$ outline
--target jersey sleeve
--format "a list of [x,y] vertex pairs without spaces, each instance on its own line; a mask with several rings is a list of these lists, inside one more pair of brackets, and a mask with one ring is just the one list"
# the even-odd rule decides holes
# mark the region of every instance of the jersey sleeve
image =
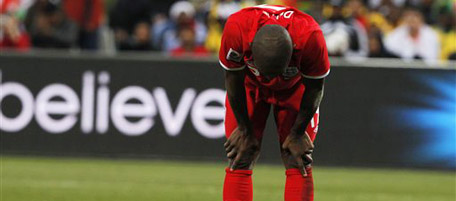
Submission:
[[239,70],[243,70],[245,67],[243,51],[242,35],[241,30],[239,25],[235,19],[229,18],[225,25],[222,37],[221,46],[219,53],[219,62],[222,67],[226,70],[233,71]]
[[311,34],[306,43],[303,53],[301,61],[301,72],[303,77],[311,79],[318,79],[326,77],[330,71],[330,64],[325,40],[324,39],[323,34],[321,30],[317,30],[312,33]]

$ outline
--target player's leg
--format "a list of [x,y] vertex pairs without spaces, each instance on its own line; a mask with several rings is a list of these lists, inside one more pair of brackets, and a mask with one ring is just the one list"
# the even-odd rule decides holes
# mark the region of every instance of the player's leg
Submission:
[[[247,108],[249,113],[249,117],[251,121],[253,129],[253,133],[255,137],[258,141],[261,148],[263,133],[270,109],[270,105],[262,101],[256,102],[251,98],[247,98]],[[228,139],[233,131],[237,128],[237,122],[228,100],[226,100],[226,105],[225,128],[226,138]],[[257,158],[258,158],[260,149],[254,151],[253,154],[254,155],[244,154],[245,158],[239,163],[234,169],[252,169],[255,163]],[[231,166],[231,160],[230,163]]]
[[[247,154],[242,158],[240,163],[232,171],[228,168],[226,168],[226,174],[224,183],[223,196],[224,201],[252,201],[252,181],[251,177],[252,173],[252,169],[259,156],[260,150],[258,149],[251,155]],[[264,129],[270,109],[270,105],[264,102],[259,102],[255,103],[254,97],[247,95],[247,106],[250,118],[253,125],[254,135],[261,145]],[[228,139],[230,135],[237,127],[237,122],[229,104],[228,100],[226,100],[226,105],[225,128],[226,136]],[[230,165],[231,167],[231,160]]]
[[[310,164],[306,166],[307,176],[303,177],[299,169],[296,161],[287,150],[283,150],[281,145],[280,147],[282,159],[284,164],[286,168],[286,181],[284,197],[285,197],[285,201],[314,201],[314,189],[312,172],[312,168]],[[274,113],[275,117],[279,136],[280,146],[285,140],[287,136],[288,136],[297,116],[298,111],[295,109],[279,107],[274,107]],[[318,126],[318,111],[306,129],[306,132],[310,137],[313,141],[316,135]]]

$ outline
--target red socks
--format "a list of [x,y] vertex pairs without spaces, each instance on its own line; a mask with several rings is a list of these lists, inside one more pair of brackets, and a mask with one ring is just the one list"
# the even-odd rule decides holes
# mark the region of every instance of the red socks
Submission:
[[[226,172],[223,193],[223,201],[253,201],[252,188],[252,170],[235,170],[231,171],[227,167]],[[298,169],[290,169],[286,170],[286,174],[285,195],[284,194],[285,201],[314,201],[314,188],[312,174],[312,170],[309,166],[306,170],[308,175],[304,178]]]
[[313,201],[314,199],[314,189],[311,167],[306,168],[306,170],[308,175],[304,178],[298,169],[290,169],[286,170],[286,178],[285,193],[284,195],[285,201]]
[[252,181],[251,177],[252,173],[252,170],[235,170],[231,171],[227,167],[226,174],[224,183],[223,196],[223,201],[253,201],[252,190]]

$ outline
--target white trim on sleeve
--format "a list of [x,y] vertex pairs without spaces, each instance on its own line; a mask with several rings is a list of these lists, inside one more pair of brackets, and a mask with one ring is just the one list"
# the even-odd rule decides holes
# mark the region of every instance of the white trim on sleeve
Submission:
[[222,67],[226,70],[231,71],[236,71],[243,70],[245,67],[245,65],[237,68],[229,68],[225,65],[223,64],[221,60],[219,60],[219,62],[221,66]]
[[328,74],[329,76],[330,70],[330,68],[326,73],[320,76],[309,76],[302,73],[300,74],[304,77],[310,79],[320,79],[326,77]]

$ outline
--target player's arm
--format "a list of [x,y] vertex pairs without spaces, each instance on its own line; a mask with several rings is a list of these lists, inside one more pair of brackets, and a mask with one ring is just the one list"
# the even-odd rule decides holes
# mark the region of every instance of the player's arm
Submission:
[[301,65],[302,83],[305,87],[297,117],[288,137],[282,145],[283,149],[288,151],[294,158],[303,175],[306,175],[304,165],[312,163],[311,152],[312,154],[314,146],[310,137],[306,132],[306,129],[318,108],[322,99],[324,90],[324,79],[329,73],[330,66],[326,46],[322,32],[318,29],[310,36],[305,47],[306,52],[303,53],[303,58]]
[[245,77],[245,73],[244,69],[239,71],[225,71],[225,85],[227,92],[227,96],[232,110],[237,121],[238,126],[238,130],[242,131],[247,135],[252,135],[252,128],[250,120],[248,116],[247,106],[246,101],[246,92],[244,82]]
[[233,112],[238,124],[238,130],[245,131],[245,134],[250,135],[251,131],[251,124],[248,115],[246,100],[246,92],[244,84],[245,76],[245,64],[243,58],[243,51],[242,34],[238,23],[239,19],[229,17],[225,26],[222,37],[221,46],[219,53],[219,62],[221,66],[225,71],[225,85],[227,92],[227,96]]
[[238,19],[234,19],[230,17],[225,25],[224,31],[222,37],[221,47],[219,54],[220,65],[225,69],[225,84],[230,107],[236,119],[238,127],[232,132],[224,145],[227,156],[230,160],[230,169],[246,169],[250,168],[250,164],[244,161],[252,161],[256,151],[259,150],[259,143],[255,138],[252,131],[252,124],[249,118],[248,114],[246,96],[246,92],[244,83],[246,70],[245,69],[245,64],[243,60],[243,53],[242,34],[238,23]]
[[322,32],[320,30],[316,30],[308,38],[305,48],[307,51],[303,53],[303,58],[301,65],[301,69],[302,83],[305,87],[298,115],[294,125],[291,130],[291,134],[297,136],[304,136],[306,128],[312,119],[319,106],[323,96],[324,86],[324,79],[329,73],[330,67],[326,45]]
[[227,92],[227,96],[233,113],[236,119],[238,126],[231,134],[224,145],[227,156],[230,160],[230,170],[239,169],[249,169],[251,164],[244,161],[252,161],[259,149],[259,143],[253,134],[252,124],[249,118],[248,113],[246,99],[246,92],[244,83],[245,75],[245,70],[241,70],[239,71],[225,71],[225,84]]
[[310,79],[303,77],[303,83],[305,86],[305,91],[302,97],[299,111],[296,119],[290,133],[286,139],[282,146],[283,149],[288,150],[291,155],[295,159],[297,167],[302,172],[303,176],[307,176],[307,173],[305,169],[305,166],[313,162],[311,155],[313,151],[314,147],[313,143],[309,135],[305,132],[308,125],[313,117],[319,106],[323,96],[324,87],[324,78],[318,79]]
[[305,87],[305,91],[302,98],[299,112],[296,120],[291,130],[291,134],[299,137],[305,135],[305,137],[310,139],[310,137],[305,134],[305,130],[312,119],[319,106],[323,96],[324,88],[324,78],[318,79],[311,79],[303,77],[303,83]]
[[246,92],[244,83],[245,75],[245,69],[240,71],[225,71],[225,84],[227,92],[227,96],[233,113],[236,119],[238,126],[231,134],[224,145],[227,156],[230,160],[230,170],[239,169],[247,169],[251,168],[251,163],[246,161],[253,161],[259,150],[259,143],[253,134],[252,124],[249,118],[248,113],[246,99]]

